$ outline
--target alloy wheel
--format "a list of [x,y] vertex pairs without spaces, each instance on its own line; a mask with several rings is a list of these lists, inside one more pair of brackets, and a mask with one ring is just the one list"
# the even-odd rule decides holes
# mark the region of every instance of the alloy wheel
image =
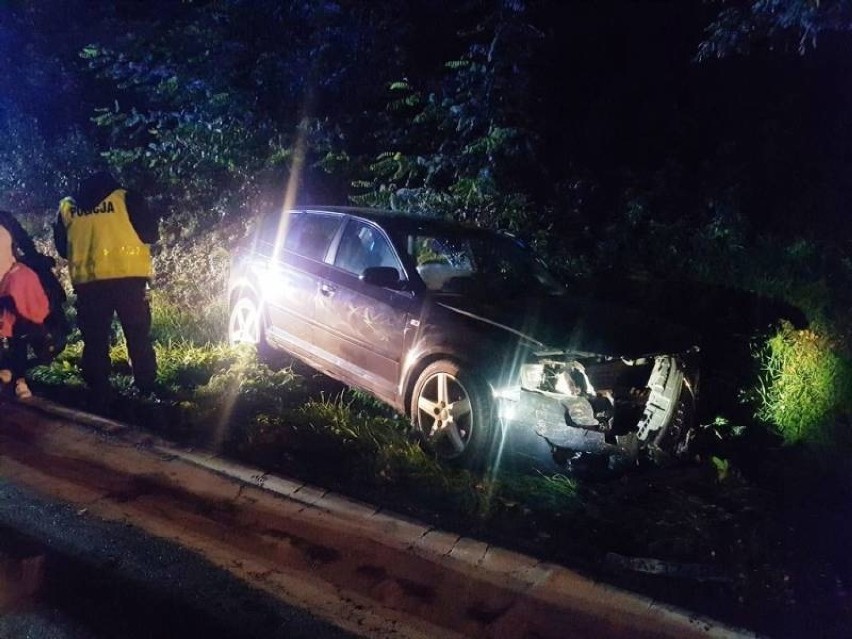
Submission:
[[416,399],[416,422],[422,433],[432,444],[441,457],[452,458],[462,455],[470,442],[473,432],[474,417],[469,394],[457,377],[445,371],[439,371],[430,375],[419,386],[419,393]]

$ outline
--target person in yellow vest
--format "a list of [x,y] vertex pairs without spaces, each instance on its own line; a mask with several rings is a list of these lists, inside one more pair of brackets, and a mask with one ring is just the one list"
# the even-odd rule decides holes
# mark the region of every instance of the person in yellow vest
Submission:
[[158,221],[141,195],[123,188],[110,173],[99,172],[81,181],[77,194],[61,199],[54,229],[54,240],[58,253],[67,260],[72,284],[77,296],[77,319],[84,343],[81,363],[83,376],[95,399],[103,402],[109,395],[110,355],[110,332],[113,316],[117,314],[125,336],[135,384],[142,393],[154,391],[156,371],[156,360],[150,337],[151,313],[148,295],[148,282],[152,274],[150,246],[158,240]]

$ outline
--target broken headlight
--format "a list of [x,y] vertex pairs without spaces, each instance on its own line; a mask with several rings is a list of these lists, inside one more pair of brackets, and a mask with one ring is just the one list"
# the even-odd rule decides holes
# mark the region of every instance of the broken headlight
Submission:
[[522,389],[550,396],[564,409],[567,423],[585,428],[600,427],[609,421],[612,403],[609,399],[602,399],[598,397],[582,363],[575,360],[542,359],[537,362],[523,365],[520,372]]
[[520,374],[521,386],[524,390],[537,391],[573,396],[594,395],[595,390],[587,375],[584,367],[580,362],[572,360],[567,362],[562,361],[544,360],[539,362],[526,364],[521,367]]
[[526,390],[537,390],[541,385],[544,378],[544,364],[532,363],[534,364],[526,364],[521,366],[520,375],[521,387]]

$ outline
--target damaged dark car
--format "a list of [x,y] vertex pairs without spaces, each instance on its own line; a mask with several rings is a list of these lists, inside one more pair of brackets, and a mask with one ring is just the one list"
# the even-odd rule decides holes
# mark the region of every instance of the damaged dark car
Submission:
[[532,252],[512,236],[430,219],[365,209],[325,208],[277,212],[263,217],[251,239],[233,256],[229,287],[229,338],[232,343],[252,342],[285,351],[334,378],[375,395],[409,417],[416,430],[441,459],[465,463],[489,463],[508,435],[519,435],[548,450],[557,464],[589,452],[633,461],[642,455],[657,459],[683,456],[694,414],[697,390],[697,350],[690,334],[662,320],[576,297],[550,274]]

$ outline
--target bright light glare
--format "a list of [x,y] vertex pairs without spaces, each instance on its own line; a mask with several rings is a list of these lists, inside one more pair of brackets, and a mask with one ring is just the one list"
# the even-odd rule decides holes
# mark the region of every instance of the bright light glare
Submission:
[[517,402],[509,400],[505,398],[499,398],[497,404],[497,409],[498,417],[506,422],[510,422],[514,420],[517,412]]
[[516,386],[512,386],[492,390],[492,394],[495,399],[501,399],[516,402],[520,401],[520,388]]
[[[273,249],[273,258],[269,265],[275,264],[280,253],[289,224],[289,216],[286,212],[291,210],[296,200],[296,195],[300,181],[304,163],[305,151],[304,128],[301,127],[294,145],[293,160],[285,193],[283,205]],[[242,380],[231,387],[225,396],[219,420],[215,428],[212,446],[214,450],[219,450],[227,435],[227,429],[239,392]],[[264,270],[257,269],[261,297],[259,313],[262,315],[266,300],[273,294],[276,283],[274,272],[268,269]]]
[[280,282],[271,269],[271,265],[266,268],[258,268],[254,270],[261,296],[264,304],[269,300],[274,298],[276,288]]
[[293,159],[283,201],[282,212],[280,219],[275,243],[273,251],[273,261],[277,258],[280,253],[289,224],[289,212],[294,206],[304,164],[305,150],[304,127],[300,127],[300,129],[294,144]]

